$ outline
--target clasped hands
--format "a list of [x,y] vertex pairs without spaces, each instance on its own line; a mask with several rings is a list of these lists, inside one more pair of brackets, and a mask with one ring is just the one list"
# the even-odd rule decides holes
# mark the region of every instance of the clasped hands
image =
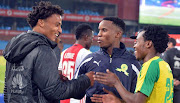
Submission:
[[[97,72],[93,75],[95,81],[99,81],[98,82],[106,85],[112,87],[116,87],[114,86],[118,83],[119,79],[115,74],[109,71],[109,69],[106,70],[107,73]],[[104,88],[103,87],[104,92],[108,93],[106,94],[93,94],[93,97],[91,97],[91,101],[93,102],[100,103],[122,103],[120,99],[114,95],[111,91],[109,91]]]

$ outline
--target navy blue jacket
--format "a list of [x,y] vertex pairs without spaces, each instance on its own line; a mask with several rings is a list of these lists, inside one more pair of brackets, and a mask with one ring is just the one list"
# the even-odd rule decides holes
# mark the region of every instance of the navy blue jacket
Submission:
[[[77,72],[78,74],[79,75],[84,74],[90,71],[101,72],[106,72],[106,69],[110,69],[109,70],[117,75],[124,86],[128,91],[133,92],[134,92],[136,84],[138,74],[140,69],[140,65],[138,61],[136,60],[135,56],[130,53],[126,50],[125,45],[122,43],[120,43],[120,48],[115,48],[113,49],[111,57],[109,55],[107,52],[107,50],[102,48],[98,51],[88,55],[83,61],[79,67]],[[91,102],[90,97],[92,97],[93,94],[105,94],[104,90],[103,92],[103,87],[113,92],[116,96],[120,97],[120,96],[116,89],[111,87],[109,87],[103,84],[101,84],[96,81],[95,82],[94,86],[89,88],[86,93],[86,103],[90,103]]]

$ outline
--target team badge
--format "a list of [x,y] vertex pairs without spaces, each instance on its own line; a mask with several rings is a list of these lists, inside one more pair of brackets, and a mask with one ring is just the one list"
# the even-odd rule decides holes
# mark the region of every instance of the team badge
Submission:
[[122,72],[127,76],[129,76],[129,73],[127,72],[128,68],[129,67],[125,64],[123,64],[122,63],[121,68],[117,68],[116,71]]

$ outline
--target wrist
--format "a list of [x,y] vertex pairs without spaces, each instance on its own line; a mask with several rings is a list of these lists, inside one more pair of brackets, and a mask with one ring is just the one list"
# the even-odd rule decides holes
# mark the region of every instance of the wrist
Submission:
[[121,84],[120,80],[117,80],[114,84],[114,86],[115,88],[119,86]]

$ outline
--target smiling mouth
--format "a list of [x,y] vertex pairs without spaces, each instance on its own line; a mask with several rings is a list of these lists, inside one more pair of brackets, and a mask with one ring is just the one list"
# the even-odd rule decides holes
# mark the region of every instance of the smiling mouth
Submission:
[[56,34],[54,35],[57,37],[60,35]]
[[101,41],[99,40],[96,42],[101,43]]
[[138,52],[135,50],[134,53],[135,54]]
[[56,33],[55,36],[58,37],[59,37],[60,33]]

